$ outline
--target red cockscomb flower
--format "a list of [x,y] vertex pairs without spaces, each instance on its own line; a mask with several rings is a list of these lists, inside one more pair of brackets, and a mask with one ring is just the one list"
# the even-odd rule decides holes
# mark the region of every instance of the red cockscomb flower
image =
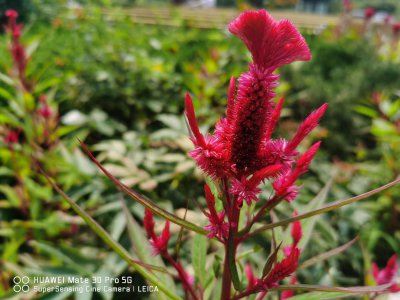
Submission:
[[400,22],[396,22],[392,24],[392,30],[394,35],[399,35],[400,33]]
[[8,130],[4,136],[3,139],[5,143],[9,146],[13,146],[15,144],[19,143],[19,131],[15,130]]
[[169,221],[167,220],[165,224],[164,228],[160,236],[156,235],[154,230],[155,224],[153,219],[153,215],[151,211],[147,209],[145,209],[144,223],[144,227],[150,239],[150,243],[152,248],[152,254],[155,255],[166,252],[167,250],[168,242],[170,238]]
[[285,257],[282,261],[276,263],[270,272],[263,280],[263,285],[264,289],[266,289],[277,286],[277,282],[278,282],[291,275],[297,269],[299,256],[300,256],[300,250],[296,247],[292,249],[289,255]]
[[262,181],[249,181],[249,177],[266,168],[277,164],[282,165],[279,173],[290,171],[298,153],[295,149],[299,144],[317,125],[326,109],[324,105],[308,117],[300,126],[297,133],[291,142],[282,139],[272,140],[272,135],[280,116],[283,105],[283,98],[275,106],[272,100],[275,95],[274,89],[277,85],[278,75],[274,73],[275,69],[283,65],[299,60],[309,60],[311,56],[307,44],[296,28],[287,20],[276,21],[264,10],[253,12],[245,12],[230,23],[229,30],[243,41],[252,54],[253,62],[249,64],[249,70],[240,76],[237,81],[232,77],[229,85],[226,117],[221,119],[216,125],[214,134],[205,136],[199,131],[191,99],[188,94],[185,101],[186,115],[195,149],[190,153],[203,171],[214,179],[233,178],[230,191],[237,196],[239,206],[244,199],[248,203],[256,200],[260,191],[258,186]]
[[375,15],[376,11],[374,8],[370,7],[369,7],[365,9],[364,12],[364,18],[367,20],[369,20]]
[[400,292],[400,285],[399,285],[394,282],[396,274],[398,270],[397,257],[396,255],[393,255],[388,261],[386,265],[383,269],[379,269],[376,263],[372,263],[372,274],[377,284],[379,285],[392,283],[392,284],[389,289],[392,292]]
[[282,175],[273,183],[273,187],[276,192],[276,196],[280,197],[284,197],[286,201],[290,202],[294,200],[298,193],[298,188],[294,184],[297,179],[304,173],[307,172],[309,166],[314,156],[318,150],[321,142],[318,142],[313,145],[297,160],[296,166],[293,171],[289,171]]
[[225,211],[218,213],[215,208],[215,199],[209,187],[205,184],[204,188],[207,205],[209,212],[207,215],[209,222],[211,223],[203,228],[209,231],[208,237],[212,239],[215,235],[220,238],[228,238],[229,226],[225,221]]

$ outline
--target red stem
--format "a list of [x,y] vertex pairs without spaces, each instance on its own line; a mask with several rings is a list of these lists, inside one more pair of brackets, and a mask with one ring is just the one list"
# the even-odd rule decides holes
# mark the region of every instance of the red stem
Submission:
[[[224,241],[225,245],[225,255],[223,275],[222,289],[221,298],[223,300],[229,300],[230,296],[232,280],[230,267],[229,260],[229,249],[231,252],[233,247],[233,256],[236,257],[236,250],[238,245],[240,241],[237,240],[235,236],[236,236],[238,229],[238,224],[240,213],[240,208],[237,207],[235,197],[230,204],[230,209],[228,214],[229,224],[229,235],[228,239]],[[229,193],[227,190],[227,184],[226,189],[227,197],[229,197]]]
[[166,250],[162,255],[165,259],[169,261],[171,265],[175,268],[178,273],[179,280],[181,281],[183,286],[184,286],[184,290],[190,294],[193,300],[198,300],[198,298],[193,288],[188,280],[188,278],[187,274],[184,269],[180,263],[175,261],[169,254]]
[[222,287],[221,300],[228,300],[230,299],[231,283],[231,274],[229,265],[228,254],[228,246],[226,241],[225,250],[225,256],[224,263],[223,276]]

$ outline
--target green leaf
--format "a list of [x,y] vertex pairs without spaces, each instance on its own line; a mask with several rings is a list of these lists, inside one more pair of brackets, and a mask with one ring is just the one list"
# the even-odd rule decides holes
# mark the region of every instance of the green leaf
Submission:
[[[151,283],[158,286],[159,289],[172,299],[181,299],[180,297],[171,292],[171,290],[159,281],[157,277],[154,276],[154,274],[148,271],[133,260],[122,246],[113,240],[107,232],[88,214],[62,191],[50,178],[43,170],[40,170],[47,180],[52,187],[68,202],[76,213],[81,216],[84,220],[89,226],[109,247],[132,267],[136,270],[145,278]],[[158,270],[159,267],[150,265],[146,265],[153,270]]]
[[262,278],[264,278],[268,275],[272,268],[275,263],[276,263],[277,259],[277,255],[280,248],[282,244],[282,241],[274,250],[269,256],[263,268]]
[[[345,298],[353,297],[357,297],[357,296],[351,293],[339,292],[309,292],[311,293],[307,293],[291,297],[289,298],[292,300],[329,300]],[[361,296],[362,295],[358,296],[361,297]]]
[[5,74],[0,72],[0,81],[2,81],[7,84],[11,86],[15,85],[14,84],[14,80],[12,78]]
[[[152,263],[152,264],[160,267],[160,271],[166,273],[165,264],[159,256],[155,256],[151,255],[151,250],[149,242],[145,235],[143,228],[137,223],[131,214],[128,208],[123,201],[121,201],[123,209],[127,223],[128,234],[130,239],[134,254],[138,257],[139,260],[145,263]],[[175,293],[176,289],[174,282],[171,277],[166,274],[159,274],[158,277],[160,282],[164,283],[165,285]]]
[[[318,219],[318,217],[314,218],[309,218],[303,221],[301,225],[302,225],[302,230],[303,234],[301,239],[299,243],[299,248],[304,249],[306,249],[306,247],[312,235],[315,224]],[[331,188],[332,184],[332,180],[329,180],[328,182],[317,195],[314,199],[310,201],[310,203],[306,206],[305,211],[312,211],[323,205],[326,202],[327,196]]]
[[329,251],[320,254],[307,260],[301,264],[298,268],[298,270],[306,268],[317,263],[325,260],[330,258],[331,257],[339,254],[343,252],[355,243],[354,242],[359,238],[357,237],[343,245]]
[[67,255],[61,251],[62,250],[56,248],[51,245],[36,241],[32,240],[29,244],[46,253],[50,255],[55,257],[66,265],[67,265],[75,270],[81,274],[85,276],[89,276],[90,274],[85,268],[78,264],[72,259]]
[[392,284],[387,284],[383,285],[368,287],[363,286],[347,287],[334,287],[318,285],[313,285],[299,284],[297,285],[289,285],[291,286],[281,285],[277,287],[271,288],[269,290],[285,291],[283,290],[306,291],[331,292],[342,292],[354,294],[363,294],[374,293],[385,292]]
[[324,213],[334,210],[343,206],[351,204],[369,197],[380,192],[396,185],[400,183],[400,178],[399,178],[385,185],[378,188],[354,197],[343,200],[340,200],[326,205],[321,208],[306,213],[300,214],[297,216],[289,218],[273,223],[262,226],[249,234],[248,237],[267,230],[280,226],[284,226],[298,220],[300,220],[308,218]]
[[207,235],[209,233],[202,228],[192,223],[186,221],[163,209],[157,205],[152,201],[144,196],[129,188],[123,184],[103,167],[92,154],[88,149],[84,143],[80,141],[81,145],[93,161],[110,180],[122,191],[139,203],[150,210],[155,214],[180,226],[203,235]]
[[192,262],[196,277],[198,278],[200,282],[203,287],[205,286],[206,272],[206,266],[207,244],[207,237],[201,235],[197,235],[193,238],[191,251],[192,257]]

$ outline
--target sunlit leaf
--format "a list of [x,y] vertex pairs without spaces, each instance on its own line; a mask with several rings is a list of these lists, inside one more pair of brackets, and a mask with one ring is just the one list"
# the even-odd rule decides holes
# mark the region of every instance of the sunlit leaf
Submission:
[[306,268],[315,264],[319,262],[323,261],[341,253],[345,251],[351,246],[355,243],[354,242],[359,238],[357,237],[343,245],[331,250],[324,253],[322,253],[303,262],[298,268],[298,270]]
[[343,200],[340,200],[326,205],[321,208],[317,209],[313,211],[297,215],[297,216],[285,219],[278,222],[273,223],[262,226],[249,234],[251,236],[263,231],[280,226],[284,226],[298,220],[309,218],[320,214],[328,212],[349,204],[362,200],[380,192],[396,185],[400,183],[400,178],[397,179],[385,185],[378,188],[354,197]]
[[103,167],[96,159],[87,148],[85,144],[80,141],[81,145],[93,161],[102,171],[109,179],[115,183],[118,188],[136,201],[153,212],[153,213],[178,225],[192,231],[199,233],[207,236],[208,232],[202,228],[196,225],[186,221],[163,209],[150,200],[144,196],[129,188],[123,184]]
[[[78,205],[63,192],[48,176],[43,170],[42,173],[51,185],[71,206],[76,213],[81,216],[84,220],[95,233],[116,253],[132,267],[136,270],[145,278],[151,283],[158,286],[158,288],[172,299],[180,299],[180,297],[171,292],[172,291],[159,281],[155,275],[148,271],[131,258],[125,249],[121,245],[114,241],[106,231],[88,214]],[[146,264],[146,267],[150,269],[159,271],[159,267],[151,265]]]

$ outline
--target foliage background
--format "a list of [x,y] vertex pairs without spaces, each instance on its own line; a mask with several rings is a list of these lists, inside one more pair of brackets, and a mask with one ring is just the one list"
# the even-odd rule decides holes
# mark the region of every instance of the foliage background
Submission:
[[[183,213],[187,204],[192,222],[203,222],[191,198],[202,200],[202,177],[187,154],[191,147],[182,113],[184,92],[189,91],[193,96],[200,123],[204,132],[224,113],[228,82],[231,75],[237,76],[246,69],[249,58],[242,44],[223,30],[136,24],[117,7],[112,15],[103,9],[107,2],[86,4],[80,8],[66,8],[66,2],[16,1],[14,7],[28,13],[21,19],[26,21],[23,40],[26,45],[33,45],[27,75],[36,85],[31,97],[47,94],[60,117],[60,143],[48,158],[46,167],[57,174],[57,183],[129,250],[132,246],[127,229],[128,222],[121,203],[125,203],[137,222],[141,222],[143,210],[119,193],[93,166],[79,148],[76,137],[83,139],[110,171],[128,185],[144,193],[165,208]],[[308,113],[326,100],[330,107],[320,126],[307,142],[323,138],[323,145],[309,174],[302,178],[304,189],[294,205],[300,212],[309,206],[358,194],[379,186],[399,175],[399,99],[400,73],[398,40],[389,45],[380,43],[386,32],[372,30],[373,36],[350,26],[341,31],[334,26],[318,34],[304,32],[314,58],[310,63],[297,63],[281,69],[281,84],[277,93],[286,97],[286,108],[279,128],[280,134],[290,136]],[[31,167],[29,149],[22,145],[21,169],[29,181],[27,188],[32,197],[30,212],[24,215],[12,173],[13,167],[7,148],[3,144],[0,173],[0,267],[0,295],[8,294],[13,274],[107,274],[118,276],[134,273],[117,256],[109,251]],[[318,264],[300,273],[299,281],[326,284],[363,284],[367,265],[373,260],[383,265],[393,253],[400,253],[399,190],[392,189],[368,200],[320,217],[308,229],[309,238],[316,242],[308,244],[303,260],[342,244],[359,234],[366,251],[362,252],[359,245],[353,246],[348,253]],[[7,124],[15,97],[15,87],[2,80],[0,84],[0,124]],[[0,73],[10,75],[11,61],[7,47],[7,36],[0,37]],[[269,245],[270,236],[261,236],[254,239],[247,249],[260,259]],[[310,201],[333,176],[334,183],[326,197],[314,202]],[[182,249],[181,256],[187,265],[191,264],[190,246]],[[277,210],[279,217],[291,215],[288,205]],[[114,295],[94,295],[94,299],[111,299]],[[191,244],[191,238],[185,235],[184,243]],[[210,264],[218,264],[220,258],[216,257]],[[43,299],[52,295],[40,295]]]

